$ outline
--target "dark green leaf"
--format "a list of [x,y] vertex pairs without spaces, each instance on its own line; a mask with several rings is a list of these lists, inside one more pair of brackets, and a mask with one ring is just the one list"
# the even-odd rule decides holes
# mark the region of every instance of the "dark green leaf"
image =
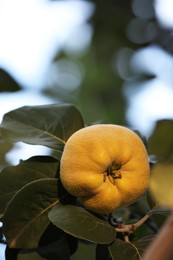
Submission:
[[8,92],[6,91],[12,92],[17,91],[21,89],[21,87],[8,72],[1,68],[0,69],[0,92]]
[[64,231],[58,228],[50,222],[50,223],[42,235],[41,240],[40,238],[39,245],[37,246],[42,247],[47,246],[47,245],[52,243],[62,238],[64,235],[65,234]]
[[1,165],[0,167],[1,169],[1,166],[6,165],[7,165],[8,161],[7,162],[6,154],[13,148],[13,144],[10,143],[4,140],[1,141],[0,139],[0,165]]
[[48,225],[50,223],[47,215],[50,209],[59,202],[57,195],[57,179],[47,178],[34,181],[26,185],[20,190],[16,194],[10,202],[7,207],[4,214],[3,221],[3,231],[6,238],[9,246],[13,248],[32,248],[37,247],[41,236]]
[[5,251],[5,259],[8,260],[17,260],[18,252],[19,254],[19,249],[9,248],[7,244]]
[[158,160],[168,160],[172,158],[173,154],[173,120],[158,120],[157,123],[153,132],[149,139],[148,144],[149,145],[148,148],[149,154],[151,154],[156,155]]
[[96,260],[112,260],[108,249],[108,245],[100,244],[99,243],[96,247]]
[[14,142],[18,141],[22,141],[29,144],[42,145],[61,151],[63,150],[64,145],[69,137],[76,131],[85,126],[84,125],[82,117],[80,113],[73,105],[59,104],[54,105],[34,106],[25,106],[5,114],[1,126],[2,134],[4,138],[7,138]]
[[58,240],[64,238],[66,242],[63,242],[68,246],[67,251],[69,251],[71,255],[72,254],[76,251],[78,242],[77,238],[70,235],[66,233],[61,229],[58,228],[50,222],[50,223],[47,228],[44,232],[39,242],[38,248],[39,252],[43,251],[47,251],[46,248],[48,248],[51,252],[51,248],[54,252],[54,245],[58,246]]
[[65,236],[66,240],[67,240],[70,252],[71,255],[73,255],[76,251],[78,247],[78,239],[76,237],[69,235],[71,234],[66,233]]
[[0,173],[0,213],[2,214],[7,204],[15,194],[18,190],[19,190],[25,185],[35,180],[46,178],[55,178],[57,174],[57,172],[59,165],[59,161],[58,161],[52,157],[48,156],[35,156],[25,161],[21,161],[19,165],[15,166],[10,166],[3,169]]
[[142,255],[145,249],[152,240],[152,239],[151,235],[150,237],[146,237],[135,242],[136,243],[127,242],[117,239],[109,246],[111,257],[112,255],[112,260],[130,260],[128,259],[135,260],[140,260],[142,259]]
[[42,257],[36,252],[24,252],[22,251],[19,255],[18,253],[18,257],[17,260],[44,260],[46,259]]
[[38,252],[40,256],[47,260],[70,260],[70,253],[68,243],[65,238],[66,237],[63,237],[57,241],[53,242],[55,243],[49,244],[49,245],[42,248],[38,248]]
[[79,238],[93,242],[103,244],[108,244],[112,242],[114,240],[115,236],[115,229],[105,221],[96,217],[84,209],[83,208],[71,205],[61,206],[63,205],[58,205],[54,207],[51,210],[48,215],[49,218],[52,223],[66,232],[78,238]]

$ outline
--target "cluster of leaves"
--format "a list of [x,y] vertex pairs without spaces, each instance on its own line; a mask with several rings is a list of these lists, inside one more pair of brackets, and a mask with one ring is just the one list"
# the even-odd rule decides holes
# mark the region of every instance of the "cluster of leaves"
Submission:
[[[149,206],[153,207],[150,196],[142,198],[133,205],[108,216],[103,216],[94,214],[88,211],[81,206],[76,198],[70,195],[63,187],[60,180],[59,175],[60,156],[53,152],[62,153],[65,144],[69,137],[76,131],[85,126],[81,113],[73,105],[63,104],[56,105],[36,106],[30,107],[26,106],[12,111],[4,115],[0,128],[1,147],[7,141],[13,143],[20,141],[34,145],[42,145],[52,149],[52,155],[39,156],[34,156],[25,161],[21,161],[18,165],[4,167],[0,173],[0,220],[3,225],[1,232],[1,237],[5,236],[5,241],[7,244],[5,255],[7,260],[22,259],[51,259],[60,259],[65,260],[78,258],[73,258],[80,250],[83,244],[92,249],[87,251],[86,257],[89,259],[88,253],[93,250],[94,252],[94,259],[100,260],[119,259],[141,259],[141,254],[151,240],[153,235],[157,232],[159,226],[164,222],[166,215],[160,215],[157,219],[154,214],[153,219],[149,219],[145,224],[133,233],[127,242],[124,238],[130,234],[116,232],[116,228],[119,223],[119,216],[127,221],[133,222],[138,220],[151,209]],[[151,145],[150,150],[155,149],[159,137],[155,133],[151,139]],[[164,155],[168,156],[167,151],[165,151]],[[153,152],[159,156],[156,151]],[[152,213],[158,213],[157,210]]]

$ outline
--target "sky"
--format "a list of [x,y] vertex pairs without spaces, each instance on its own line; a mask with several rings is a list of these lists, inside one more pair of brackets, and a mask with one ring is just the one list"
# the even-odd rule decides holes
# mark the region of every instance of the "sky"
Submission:
[[172,30],[173,26],[173,12],[172,8],[173,4],[172,0],[155,0],[155,10],[159,21],[161,25],[167,28],[171,28]]
[[[82,51],[89,44],[92,37],[92,30],[86,22],[94,11],[94,6],[86,1],[59,1],[37,0],[0,0],[0,34],[1,38],[0,45],[0,67],[8,70],[12,75],[25,88],[19,93],[4,93],[0,94],[0,121],[5,113],[11,110],[24,105],[32,105],[49,104],[55,101],[39,94],[39,90],[42,88],[45,81],[45,76],[53,58],[56,53],[61,50],[62,46],[66,46],[68,50],[80,47]],[[158,119],[164,117],[172,118],[173,104],[173,80],[172,76],[173,64],[173,58],[158,47],[153,45],[138,51],[132,56],[131,65],[140,69],[146,68],[151,72],[155,73],[157,77],[146,84],[140,86],[141,92],[129,93],[128,86],[124,86],[125,91],[129,104],[129,109],[127,112],[127,117],[130,123],[145,135],[149,135],[154,127],[154,122]],[[172,0],[155,0],[155,9],[158,20],[162,26],[169,28],[173,28],[173,15]],[[24,159],[36,154],[40,151],[40,147],[34,147],[35,151],[31,150],[26,147],[22,146]],[[20,144],[8,155],[12,163],[17,163],[19,159],[16,156],[16,151],[20,151]],[[0,249],[0,259],[4,260],[4,251]],[[42,150],[43,154],[49,151]],[[159,63],[155,62],[159,59]]]
[[[93,7],[92,5],[86,2],[69,0],[71,1],[59,1],[37,0],[0,0],[2,3],[0,6],[0,31],[1,35],[0,48],[0,65],[5,68],[7,68],[24,87],[32,88],[37,88],[42,87],[42,83],[45,79],[44,76],[53,57],[66,43],[70,41],[69,37],[75,32],[76,28],[81,31],[86,30],[85,24],[87,19],[91,14]],[[80,43],[80,38],[77,39]]]
[[131,93],[128,85],[132,84],[127,82],[124,86],[124,93],[128,99],[129,107],[126,115],[131,125],[136,127],[142,133],[148,137],[152,132],[155,125],[155,121],[164,118],[173,118],[173,58],[170,54],[163,50],[159,46],[152,45],[138,51],[132,56],[131,61],[131,66],[136,72],[145,71],[155,76],[155,78],[146,82],[136,82],[136,90],[139,89],[139,91],[135,91],[135,93]]

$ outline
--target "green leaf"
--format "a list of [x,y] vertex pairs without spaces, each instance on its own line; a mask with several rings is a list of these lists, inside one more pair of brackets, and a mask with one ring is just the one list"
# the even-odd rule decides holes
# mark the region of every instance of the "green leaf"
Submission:
[[58,205],[54,207],[53,207],[49,213],[48,216],[50,220],[52,223],[66,232],[78,238],[79,238],[93,242],[103,244],[108,244],[112,242],[114,240],[115,236],[115,229],[109,224],[105,221],[96,217],[87,211],[83,208],[71,205],[61,206],[63,205]]
[[3,169],[0,173],[0,213],[1,215],[4,211],[6,206],[15,194],[18,191],[25,185],[35,180],[46,178],[55,178],[57,174],[57,172],[59,165],[59,161],[58,161],[52,157],[48,156],[34,156],[27,160],[23,161],[21,161],[19,165],[15,166],[9,166]]
[[12,111],[4,115],[3,120],[0,127],[1,127],[3,137],[15,142],[20,141],[30,144],[37,145],[41,145],[61,151],[63,150],[64,145],[70,136],[76,131],[83,127],[84,127],[83,119],[80,113],[73,105],[63,104],[57,104],[53,105],[33,106],[25,106],[18,109]]
[[10,202],[7,207],[4,214],[3,221],[3,232],[7,240],[9,247],[16,248],[33,248],[37,247],[41,236],[47,227],[50,222],[47,215],[50,209],[59,202],[57,195],[58,192],[57,187],[57,179],[52,179],[48,178],[34,181],[26,185],[20,190],[16,194]]
[[131,259],[136,260],[140,260],[142,259],[142,255],[145,249],[152,240],[154,238],[151,236],[147,236],[149,237],[145,237],[133,243],[129,242],[127,242],[117,239],[109,246],[110,253],[112,258],[112,260],[118,260],[116,259],[123,260],[127,260]]
[[173,155],[173,120],[168,120],[164,119],[166,120],[161,120],[157,121],[157,123],[153,132],[148,141],[148,148],[149,154],[156,155],[158,160],[170,160]]

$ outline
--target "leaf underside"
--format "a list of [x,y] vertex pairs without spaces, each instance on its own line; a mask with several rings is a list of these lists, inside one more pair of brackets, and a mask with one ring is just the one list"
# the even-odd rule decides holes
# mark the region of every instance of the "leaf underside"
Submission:
[[8,205],[5,211],[3,219],[3,232],[7,240],[9,247],[16,248],[33,248],[37,247],[41,236],[47,227],[50,222],[47,215],[49,211],[54,205],[59,203],[59,199],[57,197],[57,179],[51,178],[46,178],[44,179],[36,180],[24,186],[13,198]]
[[55,178],[57,174],[57,172],[59,165],[59,161],[52,157],[48,156],[34,156],[25,161],[21,161],[18,165],[14,166],[9,166],[3,169],[0,173],[0,212],[2,215],[5,209],[5,208],[9,202],[15,194],[17,192],[24,186],[29,183],[33,181],[45,178]]
[[136,260],[141,260],[142,258],[142,254],[143,254],[145,249],[152,240],[153,238],[152,236],[148,236],[133,243],[129,242],[126,242],[119,239],[116,239],[109,247],[110,253],[112,257],[113,260],[118,260],[116,259],[125,260],[129,260],[127,259]]
[[31,106],[25,106],[12,111],[5,114],[2,121],[0,128],[2,134],[1,138],[8,139],[13,142],[21,141],[29,144],[38,145],[42,145],[59,151],[63,150],[64,145],[70,136],[76,131],[84,127],[83,119],[80,113],[75,106],[66,104],[53,104],[55,105]]

